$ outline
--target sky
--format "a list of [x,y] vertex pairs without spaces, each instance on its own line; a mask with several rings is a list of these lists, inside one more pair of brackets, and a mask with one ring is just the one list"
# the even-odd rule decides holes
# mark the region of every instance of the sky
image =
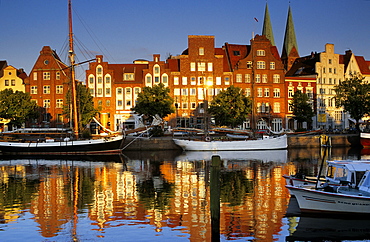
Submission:
[[[323,52],[327,42],[335,45],[335,53],[344,54],[346,50],[352,50],[355,55],[364,56],[366,60],[370,60],[370,0],[213,0],[99,0],[72,0],[73,16],[73,31],[75,38],[75,50],[78,63],[92,58],[101,53],[106,61],[113,64],[131,63],[137,59],[153,60],[153,54],[161,54],[161,60],[165,60],[169,55],[180,55],[187,47],[188,35],[211,35],[215,37],[215,47],[222,47],[224,43],[249,45],[253,35],[262,33],[263,20],[266,2],[268,6],[276,45],[281,55],[289,5],[292,11],[298,46],[300,56],[309,55],[312,51]],[[54,49],[63,61],[67,64],[68,42],[68,0],[0,0],[1,29],[0,34],[0,59],[17,68],[22,68],[29,74],[35,63],[43,46],[49,46]],[[77,78],[84,79],[83,70]],[[83,65],[84,70],[89,66]]]

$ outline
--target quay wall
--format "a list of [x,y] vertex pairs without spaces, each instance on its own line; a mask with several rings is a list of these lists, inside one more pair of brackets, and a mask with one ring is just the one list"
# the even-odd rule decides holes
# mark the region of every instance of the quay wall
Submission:
[[[146,138],[141,138],[127,137],[123,145],[125,151],[135,151],[139,150],[144,151],[171,150],[182,150],[172,140],[172,136],[164,136],[166,137]],[[318,135],[309,135],[304,136],[292,135],[288,135],[288,148],[315,148],[320,147],[322,143],[326,143],[325,137]],[[329,139],[329,145],[333,147],[361,147],[358,135],[354,134],[330,134],[326,135]]]

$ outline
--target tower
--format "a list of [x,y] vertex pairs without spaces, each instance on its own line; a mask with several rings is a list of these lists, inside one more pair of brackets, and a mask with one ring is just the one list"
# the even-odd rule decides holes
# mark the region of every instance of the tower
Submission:
[[274,45],[275,47],[274,34],[273,36],[272,25],[270,19],[270,17],[267,3],[266,3],[264,19],[263,26],[262,35],[265,35],[270,41],[273,47]]
[[291,8],[289,5],[288,16],[286,26],[285,34],[281,58],[283,62],[285,70],[288,71],[292,65],[294,63],[295,59],[299,57],[298,48],[295,31]]

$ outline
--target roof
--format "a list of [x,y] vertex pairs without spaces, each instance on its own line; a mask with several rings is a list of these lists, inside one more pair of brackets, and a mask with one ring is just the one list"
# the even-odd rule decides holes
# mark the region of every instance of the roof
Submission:
[[303,57],[297,58],[290,69],[289,70],[286,74],[286,76],[292,76],[290,77],[297,76],[316,75],[315,63],[319,61],[319,55],[321,54],[315,53],[311,53],[311,55]]

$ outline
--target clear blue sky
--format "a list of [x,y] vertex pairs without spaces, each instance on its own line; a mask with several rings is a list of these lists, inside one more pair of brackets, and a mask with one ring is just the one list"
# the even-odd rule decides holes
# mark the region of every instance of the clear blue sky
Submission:
[[[152,54],[160,54],[164,61],[168,54],[177,55],[187,48],[187,35],[215,35],[216,47],[221,47],[225,42],[239,44],[249,44],[253,33],[261,35],[266,0],[163,0],[159,1],[147,0],[72,0],[74,34],[79,43],[83,44],[84,55],[78,52],[82,45],[76,44],[77,61],[83,61],[98,54],[103,54],[110,63],[131,63],[136,59],[152,59]],[[288,7],[291,6],[294,20],[299,52],[301,56],[308,55],[312,51],[322,52],[326,43],[334,43],[335,52],[341,54],[350,49],[357,55],[364,56],[366,60],[370,60],[370,0],[269,0],[268,5],[276,44],[280,53],[284,36]],[[51,46],[66,63],[68,34],[67,0],[0,0],[1,31],[0,38],[0,60],[7,60],[8,64],[18,68],[24,68],[26,72],[30,72],[43,46]],[[78,79],[85,79],[82,75]]]

